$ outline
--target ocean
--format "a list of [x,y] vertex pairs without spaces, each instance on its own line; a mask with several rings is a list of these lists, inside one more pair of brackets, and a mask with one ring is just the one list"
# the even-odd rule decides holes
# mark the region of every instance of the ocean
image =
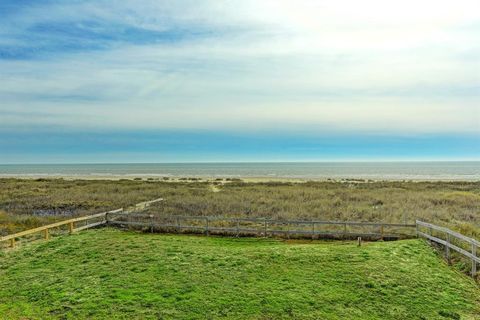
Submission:
[[182,177],[227,178],[264,178],[279,179],[283,178],[296,179],[361,179],[384,180],[457,180],[480,181],[480,161],[458,162],[425,162],[313,162],[239,163],[178,163],[124,164],[6,164],[0,165],[0,177],[45,177],[96,178],[167,177],[178,178]]

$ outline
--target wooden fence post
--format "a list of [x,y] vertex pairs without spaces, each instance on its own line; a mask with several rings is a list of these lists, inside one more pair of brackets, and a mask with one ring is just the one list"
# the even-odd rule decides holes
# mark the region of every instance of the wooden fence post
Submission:
[[205,224],[206,222],[205,227],[205,233],[208,237],[209,233],[209,220],[207,216],[205,219]]
[[240,220],[236,219],[236,237],[239,237],[239,221]]
[[345,222],[344,226],[343,235],[344,241],[346,239],[347,235],[347,225]]
[[[433,236],[433,230],[430,226],[429,231],[429,235],[432,236]],[[431,244],[434,242],[430,239],[428,240],[430,244]]]
[[384,240],[384,227],[383,223],[380,227],[380,229],[381,239]]
[[154,217],[151,213],[151,215],[149,215],[150,221],[150,230],[152,234],[154,230],[154,226],[153,217]]
[[[16,247],[16,239],[27,235],[34,234],[40,234],[47,241],[50,237],[50,229],[57,228],[67,226],[69,233],[82,230],[100,225],[106,223],[107,216],[105,212],[100,213],[88,216],[80,217],[58,222],[24,231],[18,232],[14,234],[8,235],[4,237],[0,237],[0,242],[9,241],[10,247]],[[88,220],[97,219],[102,217],[102,220],[94,223],[88,224]],[[121,211],[123,209],[119,209],[111,211],[113,213]],[[84,226],[79,226],[78,224],[82,225],[84,220],[85,222]],[[73,229],[76,225],[77,229]]]
[[314,240],[315,236],[315,222],[312,222],[312,240]]
[[[446,228],[437,226],[417,220],[416,225],[418,234],[416,235],[427,238],[430,243],[440,243],[445,246],[445,257],[450,264],[451,256],[451,250],[454,250],[467,257],[471,259],[471,276],[476,278],[477,272],[477,259],[478,261],[477,252],[479,247],[479,243],[477,240],[465,236],[456,232],[450,230]],[[471,247],[471,252],[460,247],[451,241],[455,239],[460,240],[470,243]],[[436,230],[436,234],[441,233],[445,233],[446,235],[445,239],[433,236],[433,230]],[[420,225],[428,230],[424,232],[419,230]]]
[[267,220],[265,217],[264,222],[264,237],[267,237]]
[[445,255],[446,258],[448,263],[450,264],[450,245],[449,247],[451,239],[450,240],[450,235],[447,231],[446,238]]
[[477,272],[477,264],[475,259],[473,258],[476,257],[476,253],[477,249],[476,245],[473,243],[472,242],[471,248],[471,252],[473,256],[472,259],[472,267],[471,274],[472,272],[472,277],[476,277],[475,276]]

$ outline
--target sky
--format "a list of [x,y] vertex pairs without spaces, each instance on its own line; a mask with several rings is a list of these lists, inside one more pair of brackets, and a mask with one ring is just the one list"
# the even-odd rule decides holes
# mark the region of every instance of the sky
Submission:
[[367,161],[390,160],[480,160],[480,4],[478,0],[441,1],[329,0],[319,1],[249,0],[214,1],[188,0],[161,1],[1,0],[0,5],[0,163],[162,162],[259,161]]

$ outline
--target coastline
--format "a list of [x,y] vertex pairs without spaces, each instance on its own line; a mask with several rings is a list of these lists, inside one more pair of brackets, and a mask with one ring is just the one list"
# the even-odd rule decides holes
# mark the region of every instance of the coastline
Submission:
[[240,179],[247,182],[285,181],[290,182],[319,181],[461,181],[480,181],[480,161],[420,162],[322,162],[246,163],[169,163],[81,164],[38,164],[0,165],[0,178],[39,179],[96,180],[119,180],[123,179],[132,180],[139,179],[169,181],[211,181]]
[[134,180],[144,180],[154,182],[236,182],[240,181],[250,183],[280,182],[303,183],[311,181],[318,182],[347,182],[354,183],[395,182],[480,182],[480,177],[440,176],[442,177],[422,176],[396,175],[381,177],[361,176],[301,177],[284,177],[280,176],[276,177],[268,176],[243,176],[221,175],[216,176],[188,175],[178,176],[151,174],[77,174],[0,174],[0,179],[22,179],[29,180],[44,179],[53,180],[57,179],[70,180],[105,180],[109,181]]

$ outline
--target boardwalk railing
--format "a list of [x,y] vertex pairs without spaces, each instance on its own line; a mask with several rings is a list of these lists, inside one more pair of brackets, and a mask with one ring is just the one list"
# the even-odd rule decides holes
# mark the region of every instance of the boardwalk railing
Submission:
[[448,261],[450,261],[451,255],[451,249],[457,252],[471,260],[471,275],[475,276],[477,272],[477,264],[480,264],[480,258],[479,254],[480,242],[444,227],[437,226],[432,224],[416,220],[417,230],[417,235],[425,238],[433,242],[443,245],[445,248],[445,256]]
[[150,206],[151,204],[163,201],[165,200],[162,198],[159,198],[152,200],[138,203],[131,207],[125,209],[126,212],[142,210],[144,210]]
[[258,218],[239,218],[204,216],[166,216],[156,215],[119,213],[121,214],[109,214],[107,218],[107,224],[124,226],[130,228],[145,229],[158,232],[191,233],[217,234],[239,236],[278,236],[303,238],[307,237],[342,238],[352,238],[361,237],[375,239],[387,239],[410,238],[415,236],[415,224],[375,223],[369,222],[323,221],[291,220],[278,220]]
[[[10,247],[15,247],[18,239],[39,236],[37,235],[42,235],[44,239],[50,239],[51,231],[54,230],[58,233],[66,233],[61,227],[68,226],[68,233],[71,233],[106,224],[109,215],[114,214],[121,214],[124,210],[123,208],[95,214],[66,220],[43,226],[9,235],[0,237],[0,245],[8,241]],[[140,210],[144,210],[152,204],[163,200],[163,198],[159,198],[153,200],[139,203],[131,207],[126,209],[127,212],[134,212]]]
[[119,209],[87,216],[71,219],[0,237],[0,245],[8,241],[10,247],[15,247],[17,239],[34,235],[43,235],[44,239],[49,239],[51,230],[58,230],[67,225],[69,233],[107,224],[160,232],[193,233],[215,234],[241,236],[275,236],[299,238],[311,237],[312,239],[317,238],[351,239],[358,237],[363,237],[367,239],[379,239],[392,240],[420,236],[444,246],[446,259],[450,261],[450,250],[453,250],[470,259],[472,264],[471,269],[472,277],[477,274],[477,266],[480,262],[479,252],[480,242],[446,228],[417,220],[415,224],[371,222],[329,221],[313,220],[278,220],[263,218],[243,218],[208,216],[168,216],[138,213],[138,210],[143,210],[153,203],[164,200],[161,198],[140,203],[126,210]]
[[[71,219],[31,229],[13,234],[2,237],[0,237],[0,243],[8,241],[10,243],[10,247],[15,247],[17,239],[24,237],[41,233],[45,239],[49,239],[51,230],[60,228],[63,226],[68,226],[68,232],[71,233],[94,227],[101,225],[106,223],[107,214],[113,214],[121,212],[124,209],[118,209],[116,210],[110,211],[82,217]],[[84,222],[81,226],[77,226],[80,222]]]

